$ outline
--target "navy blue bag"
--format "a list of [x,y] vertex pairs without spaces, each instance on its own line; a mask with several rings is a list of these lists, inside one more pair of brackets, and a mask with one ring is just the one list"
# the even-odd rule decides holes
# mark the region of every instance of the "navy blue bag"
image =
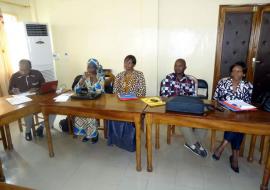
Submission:
[[135,124],[131,122],[116,121],[108,120],[107,119],[106,124],[108,132],[108,142],[107,140],[108,145],[115,145],[119,147],[128,151],[133,152],[136,150],[136,133]]
[[170,98],[169,98],[167,102],[166,103],[166,111],[170,111],[184,113],[188,114],[203,115],[204,113],[204,108],[205,106],[203,102],[199,97],[187,96],[175,96]]

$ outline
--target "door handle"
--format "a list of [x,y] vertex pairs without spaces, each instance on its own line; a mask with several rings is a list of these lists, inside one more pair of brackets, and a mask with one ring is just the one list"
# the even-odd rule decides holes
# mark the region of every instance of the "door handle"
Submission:
[[258,59],[257,61],[255,57],[253,57],[252,60],[252,66],[253,76],[255,72],[256,63],[260,63],[260,62]]

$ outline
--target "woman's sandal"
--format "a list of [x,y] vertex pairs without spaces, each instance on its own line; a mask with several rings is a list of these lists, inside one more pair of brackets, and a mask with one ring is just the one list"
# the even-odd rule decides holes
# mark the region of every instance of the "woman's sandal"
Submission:
[[231,154],[230,159],[230,164],[231,168],[234,172],[239,173],[239,167],[233,167],[233,163],[232,165],[233,161],[233,157]]

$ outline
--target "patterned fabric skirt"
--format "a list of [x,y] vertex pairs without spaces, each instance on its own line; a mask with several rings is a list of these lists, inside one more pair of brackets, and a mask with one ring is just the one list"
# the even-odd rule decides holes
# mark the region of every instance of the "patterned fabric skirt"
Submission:
[[90,118],[80,117],[75,117],[74,124],[74,134],[77,135],[81,136],[85,136],[90,139],[90,138],[94,138],[97,137],[98,133],[99,120]]

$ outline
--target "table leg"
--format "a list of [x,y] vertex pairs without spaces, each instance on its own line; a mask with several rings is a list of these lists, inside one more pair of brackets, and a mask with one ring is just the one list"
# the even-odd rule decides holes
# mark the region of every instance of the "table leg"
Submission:
[[246,142],[245,144],[246,140],[247,134],[244,134],[244,135],[240,148],[239,156],[242,157],[244,156],[244,152],[245,146]]
[[55,156],[54,155],[52,140],[51,133],[49,125],[49,116],[48,114],[44,114],[44,120],[46,132],[47,140],[48,144],[49,156],[51,157]]
[[265,154],[265,149],[266,141],[265,143],[266,139],[266,136],[261,136],[260,149],[260,154],[261,152],[260,157],[259,164],[262,164],[263,162],[263,158]]
[[262,164],[266,164],[268,159],[268,154],[270,154],[269,151],[270,153],[270,138],[268,135],[265,140],[265,148],[263,152],[264,152],[263,161],[262,159]]
[[103,120],[104,130],[104,139],[108,139],[108,129],[106,120]]
[[151,140],[152,136],[152,119],[150,114],[146,114],[146,125],[147,131],[146,129],[147,141],[147,170],[148,172],[152,172],[153,169],[152,164],[152,138]]
[[0,182],[5,182],[5,178],[2,166],[2,162],[0,158]]
[[13,146],[11,137],[9,125],[5,125],[6,139],[7,137],[8,148],[9,150],[13,150]]
[[267,158],[267,162],[265,166],[263,178],[262,183],[260,187],[260,190],[268,190],[268,186],[270,175],[270,153],[268,152]]
[[135,118],[136,136],[136,169],[137,171],[141,171],[141,117],[140,116],[138,117]]
[[171,140],[172,130],[172,125],[168,125],[167,128],[167,143],[168,145],[171,144]]
[[5,131],[3,126],[0,126],[1,139],[2,139],[4,150],[7,150],[8,146],[6,138]]

